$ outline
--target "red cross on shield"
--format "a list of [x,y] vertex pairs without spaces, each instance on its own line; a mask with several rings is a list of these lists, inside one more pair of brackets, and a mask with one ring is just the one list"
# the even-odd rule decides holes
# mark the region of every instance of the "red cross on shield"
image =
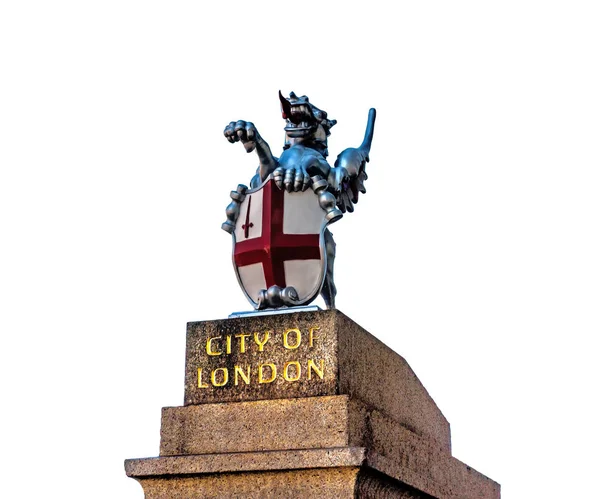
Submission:
[[240,210],[233,235],[234,243],[233,262],[240,285],[251,303],[257,308],[259,292],[276,285],[282,288],[289,286],[295,287],[300,302],[308,303],[314,299],[320,291],[324,280],[326,265],[326,254],[323,234],[326,226],[326,212],[320,207],[318,197],[311,189],[301,192],[289,192],[278,188],[270,176],[260,187],[248,190],[240,206]]

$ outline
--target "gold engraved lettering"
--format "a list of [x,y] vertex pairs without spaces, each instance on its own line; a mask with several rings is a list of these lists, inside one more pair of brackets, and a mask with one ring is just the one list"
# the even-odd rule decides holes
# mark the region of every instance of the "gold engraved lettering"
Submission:
[[216,356],[221,355],[222,352],[218,351],[213,351],[212,348],[212,341],[215,340],[219,339],[220,341],[221,337],[219,336],[215,337],[212,337],[207,339],[206,346],[206,353],[210,356]]
[[236,387],[238,384],[238,374],[246,384],[250,384],[250,366],[247,367],[247,373],[245,373],[241,367],[235,364],[234,369],[234,383]]
[[[224,386],[228,381],[228,369],[224,367],[220,368],[218,368],[212,371],[211,374],[211,382],[213,386],[217,387]],[[222,381],[218,383],[216,379],[217,375],[217,374],[218,370],[223,372]]]
[[[258,374],[259,382],[260,384],[265,383],[270,383],[274,381],[276,377],[277,373],[277,369],[274,363],[267,363],[265,364],[260,364],[258,368]],[[267,379],[266,380],[263,376],[263,368],[268,366],[271,370],[271,377]]]
[[313,347],[313,341],[315,337],[314,335],[315,331],[321,330],[320,329],[320,327],[311,327],[309,331],[309,346],[312,347]]
[[198,388],[208,388],[208,384],[202,382],[202,373],[203,369],[202,368],[198,368]]
[[227,354],[231,354],[231,335],[227,335],[226,338],[226,352]]
[[[291,350],[295,349],[299,347],[301,342],[301,334],[299,329],[295,328],[290,328],[285,331],[283,335],[283,340],[284,348]],[[288,341],[288,337],[289,333],[295,333],[296,335],[296,341],[295,345],[290,345]]]
[[245,353],[246,351],[246,347],[245,338],[251,336],[251,334],[238,334],[234,336],[236,337],[234,338],[240,338],[240,353]]
[[324,373],[324,361],[322,358],[320,361],[320,369],[316,366],[315,362],[311,359],[309,359],[308,362],[308,380],[312,379],[312,371],[314,370],[315,374],[321,379],[323,379]]
[[264,332],[264,337],[263,341],[260,341],[258,335],[259,333],[254,332],[254,340],[258,346],[261,353],[264,349],[265,344],[266,344],[270,337],[270,335],[269,331]]
[[[301,374],[301,367],[299,362],[297,361],[289,361],[284,364],[284,368],[283,375],[284,379],[291,382],[296,381],[300,378]],[[294,377],[289,376],[289,367],[293,365],[296,369],[296,373]]]

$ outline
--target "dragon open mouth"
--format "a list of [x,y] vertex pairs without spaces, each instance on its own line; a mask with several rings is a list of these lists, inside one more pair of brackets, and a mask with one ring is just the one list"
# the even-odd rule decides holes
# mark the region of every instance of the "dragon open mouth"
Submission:
[[282,116],[286,121],[285,131],[289,137],[297,138],[307,136],[314,132],[318,125],[318,121],[314,114],[312,109],[306,97],[298,97],[292,92],[290,95],[290,99],[286,99],[280,92],[279,94],[282,111]]
[[298,124],[288,121],[284,129],[286,131],[287,135],[294,138],[307,136],[314,132],[316,125],[311,126],[306,122],[302,122]]

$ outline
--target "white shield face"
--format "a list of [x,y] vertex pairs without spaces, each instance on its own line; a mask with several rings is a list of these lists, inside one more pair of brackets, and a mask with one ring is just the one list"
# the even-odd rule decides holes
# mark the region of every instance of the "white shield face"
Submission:
[[241,205],[234,233],[234,264],[240,284],[255,308],[260,291],[276,285],[282,288],[294,286],[301,301],[308,303],[319,293],[322,285],[326,266],[323,235],[326,224],[325,217],[326,212],[319,206],[318,197],[311,189],[301,192],[289,193],[278,188],[270,177],[266,182],[257,189],[248,191]]

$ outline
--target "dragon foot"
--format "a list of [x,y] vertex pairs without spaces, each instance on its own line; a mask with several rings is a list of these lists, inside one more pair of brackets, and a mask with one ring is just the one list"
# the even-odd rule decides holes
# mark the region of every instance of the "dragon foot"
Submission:
[[279,308],[285,306],[297,306],[301,304],[296,290],[294,287],[290,286],[283,288],[275,285],[266,290],[261,290],[257,299],[258,304],[257,309],[262,310],[268,308]]

